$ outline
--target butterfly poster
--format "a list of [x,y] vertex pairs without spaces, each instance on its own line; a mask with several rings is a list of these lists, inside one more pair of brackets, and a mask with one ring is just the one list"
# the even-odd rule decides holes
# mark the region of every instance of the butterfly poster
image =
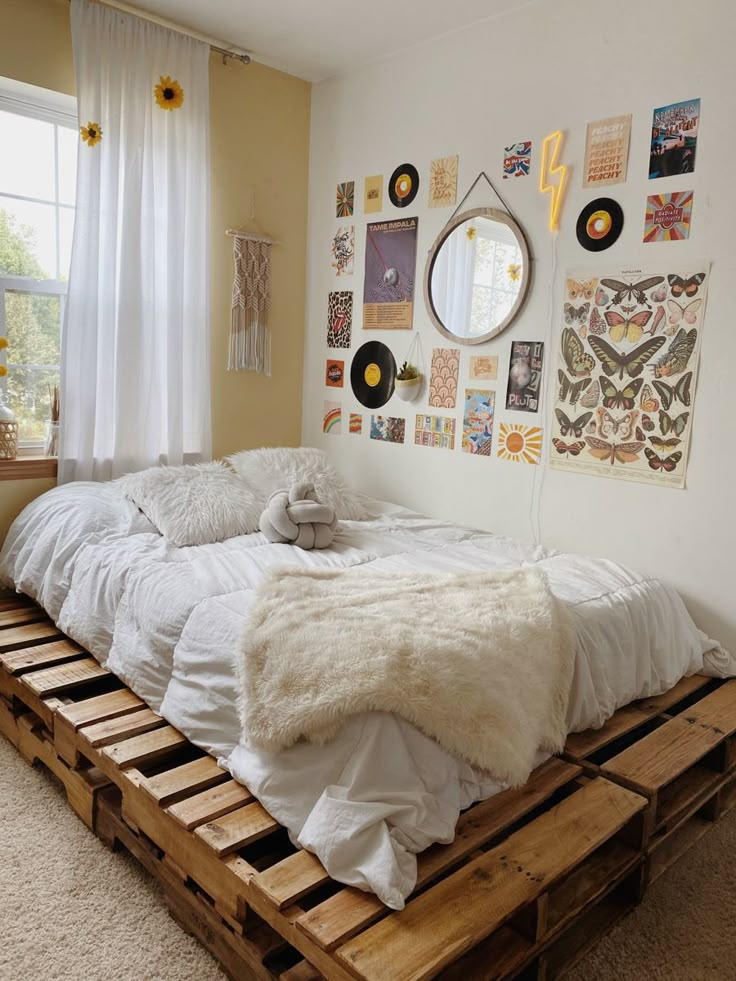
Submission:
[[696,389],[697,370],[709,278],[709,263],[696,261],[690,268],[658,273],[636,269],[598,274],[574,272],[567,275],[561,311],[549,446],[550,465],[556,468],[680,488],[684,487]]

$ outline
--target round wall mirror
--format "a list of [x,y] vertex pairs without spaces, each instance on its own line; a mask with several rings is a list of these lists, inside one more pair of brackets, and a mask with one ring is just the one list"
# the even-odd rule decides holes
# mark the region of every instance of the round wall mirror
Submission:
[[462,213],[451,220],[445,227],[431,249],[425,270],[424,289],[426,307],[435,326],[441,334],[459,344],[478,344],[489,340],[511,325],[523,306],[530,285],[531,265],[526,239],[518,223],[507,213],[491,208],[479,208]]

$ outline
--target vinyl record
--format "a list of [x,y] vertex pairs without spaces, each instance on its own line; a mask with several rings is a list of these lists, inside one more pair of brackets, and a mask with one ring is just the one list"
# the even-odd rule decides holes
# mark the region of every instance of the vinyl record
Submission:
[[618,202],[610,198],[597,198],[584,207],[577,220],[576,232],[579,243],[589,251],[603,251],[612,245],[619,237],[623,228],[624,218],[622,209]]
[[403,208],[411,204],[415,199],[419,186],[419,175],[416,167],[408,163],[403,163],[393,171],[388,183],[388,193],[391,201],[396,207]]
[[360,347],[353,358],[351,368],[351,386],[358,401],[367,408],[379,408],[389,400],[394,391],[396,372],[396,362],[389,348],[379,341],[368,341]]

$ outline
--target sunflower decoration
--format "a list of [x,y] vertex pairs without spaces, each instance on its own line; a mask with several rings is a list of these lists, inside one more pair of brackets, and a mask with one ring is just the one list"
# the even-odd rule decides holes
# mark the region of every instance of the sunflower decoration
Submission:
[[80,126],[81,140],[91,147],[92,147],[98,144],[102,138],[103,132],[99,124],[95,122],[89,121],[86,126]]
[[2,336],[1,338],[0,336],[0,350],[4,350],[7,349],[8,345],[8,341],[6,337]]
[[507,268],[508,275],[512,282],[516,282],[520,279],[521,271],[521,265],[514,263],[510,263]]
[[475,237],[477,233],[477,227],[472,225],[466,229],[466,235],[468,240],[472,241]]
[[172,111],[181,107],[184,100],[184,94],[183,89],[177,81],[168,76],[160,76],[159,83],[154,88],[154,93],[156,101],[160,108]]
[[1,364],[0,365],[0,377],[4,377],[8,375],[8,370],[6,366]]

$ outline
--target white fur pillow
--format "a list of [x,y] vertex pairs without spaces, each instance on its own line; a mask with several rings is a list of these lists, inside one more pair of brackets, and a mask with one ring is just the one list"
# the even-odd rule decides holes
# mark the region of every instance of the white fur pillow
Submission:
[[186,466],[158,466],[124,476],[118,480],[124,495],[136,504],[170,544],[177,546],[202,545],[257,531],[264,498],[222,461]]
[[334,510],[336,517],[343,520],[362,520],[368,517],[368,513],[356,495],[327,459],[326,455],[320,450],[311,448],[274,447],[239,452],[227,458],[237,472],[262,493],[266,499],[275,491],[290,487],[296,483],[307,482],[313,484],[317,499]]

